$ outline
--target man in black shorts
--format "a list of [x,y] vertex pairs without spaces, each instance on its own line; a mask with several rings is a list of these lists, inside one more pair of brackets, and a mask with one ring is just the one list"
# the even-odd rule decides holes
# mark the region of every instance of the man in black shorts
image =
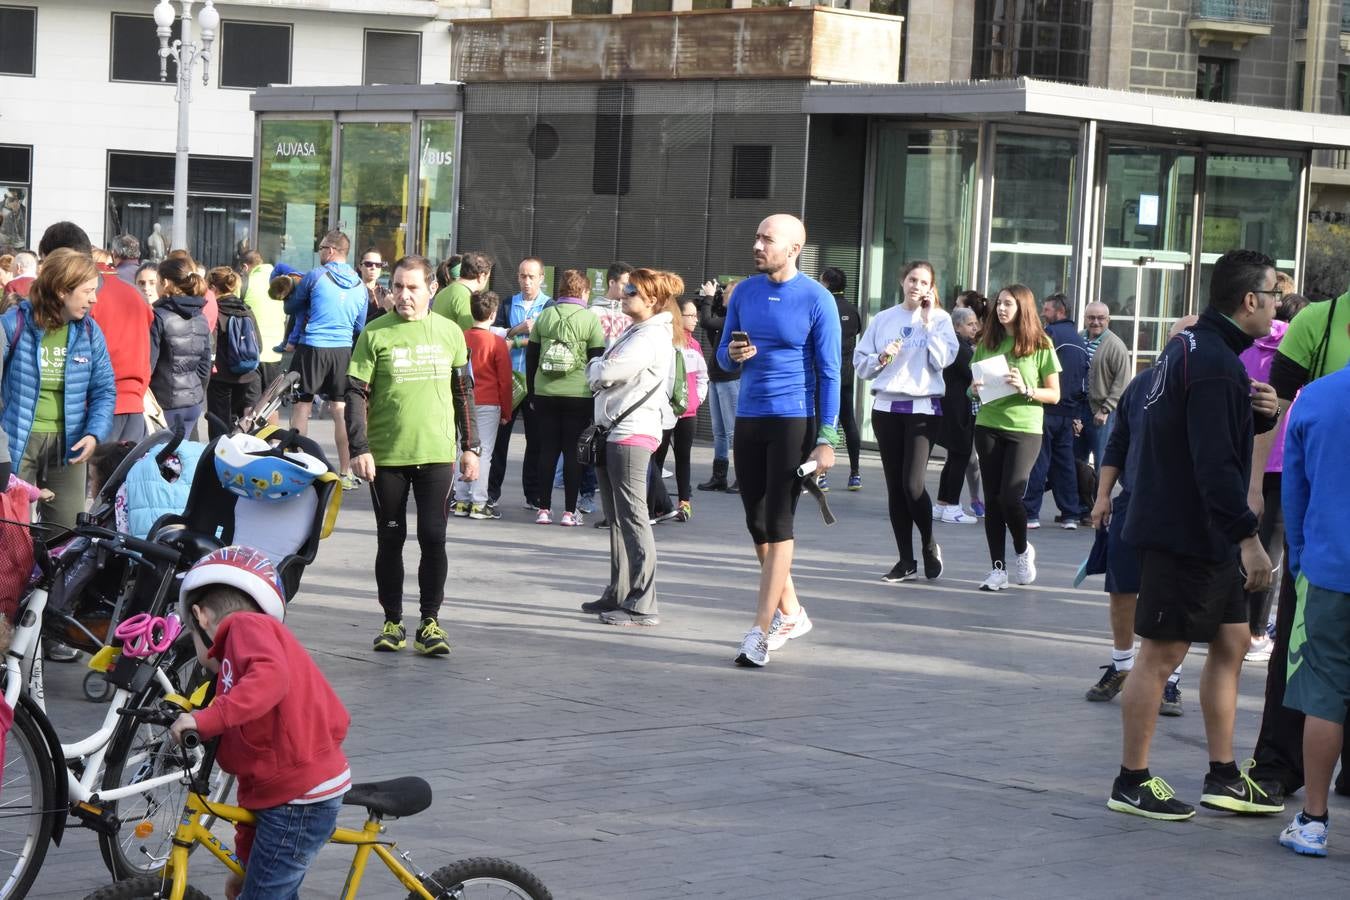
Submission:
[[1270,583],[1272,565],[1259,540],[1256,516],[1246,504],[1254,431],[1273,428],[1276,403],[1272,388],[1251,383],[1237,354],[1268,333],[1278,303],[1272,259],[1258,252],[1241,250],[1224,253],[1212,270],[1209,303],[1196,324],[1169,341],[1152,372],[1139,436],[1139,471],[1148,475],[1134,484],[1123,537],[1141,551],[1141,573],[1134,628],[1143,641],[1122,693],[1123,761],[1108,798],[1109,809],[1155,819],[1180,820],[1194,816],[1194,807],[1177,799],[1171,786],[1148,770],[1148,752],[1166,680],[1194,642],[1209,644],[1201,681],[1200,702],[1205,717],[1210,764],[1200,802],[1206,807],[1243,813],[1275,813],[1283,810],[1234,761],[1232,742],[1239,674],[1249,641],[1244,590],[1259,590]]
[[339,230],[325,234],[319,245],[320,265],[306,274],[285,302],[285,313],[295,316],[299,335],[291,369],[300,374],[300,396],[292,407],[291,428],[306,435],[314,396],[321,395],[328,399],[334,425],[336,447],[344,491],[355,489],[361,482],[351,472],[344,399],[347,389],[347,371],[355,338],[364,327],[369,296],[361,277],[346,261],[351,248],[349,238]]

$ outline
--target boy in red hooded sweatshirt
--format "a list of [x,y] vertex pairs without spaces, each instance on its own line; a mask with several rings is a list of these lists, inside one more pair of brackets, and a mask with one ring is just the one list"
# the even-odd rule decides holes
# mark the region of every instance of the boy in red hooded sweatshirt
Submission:
[[192,729],[204,739],[220,737],[216,760],[222,769],[238,777],[238,804],[254,812],[256,825],[237,827],[236,852],[246,868],[243,880],[232,874],[225,887],[229,900],[285,900],[299,897],[299,887],[316,854],[332,835],[343,796],[351,785],[350,771],[341,747],[351,721],[346,709],[303,647],[283,624],[284,597],[276,570],[265,555],[248,547],[232,546],[215,551],[198,561],[184,578],[180,598],[180,618],[191,626],[200,662],[218,675],[214,701],[205,709],[181,715],[170,729],[175,738]]

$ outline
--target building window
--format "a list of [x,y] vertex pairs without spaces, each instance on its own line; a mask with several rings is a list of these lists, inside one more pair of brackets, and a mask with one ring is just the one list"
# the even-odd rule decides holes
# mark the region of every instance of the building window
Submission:
[[415,84],[420,83],[421,34],[417,32],[401,32],[366,30],[365,35],[363,83],[367,85],[378,84]]
[[731,9],[732,5],[731,0],[692,0],[692,10]]
[[253,88],[279,84],[289,84],[291,79],[291,26],[225,21],[221,25],[220,64],[219,85],[224,88]]
[[[160,73],[159,41],[153,17],[115,13],[112,15],[110,81],[150,82],[157,83],[161,82]],[[165,70],[167,83],[176,83],[176,70],[174,62],[170,59]],[[181,38],[180,20],[175,20],[170,42]]]
[[1340,65],[1337,70],[1337,90],[1338,112],[1342,115],[1350,115],[1350,66]]
[[1232,102],[1235,81],[1236,60],[1200,56],[1198,62],[1196,95],[1198,99],[1216,102]]
[[770,194],[773,149],[771,145],[749,144],[739,144],[732,147],[732,165],[730,195],[731,199],[767,199]]
[[978,78],[1010,78],[1026,76],[1079,84],[1087,84],[1092,12],[1092,0],[977,0],[976,9],[972,76]]
[[668,12],[672,11],[672,0],[633,0],[632,9],[633,13],[646,12]]
[[[751,4],[752,8],[773,7],[786,7],[791,5],[791,0],[752,0]],[[830,5],[827,0],[819,5]]]
[[31,179],[31,162],[32,150],[31,146],[0,145],[0,252],[10,252],[28,247]]
[[0,74],[26,76],[35,76],[36,8],[0,6]]
[[607,15],[613,13],[612,0],[572,0],[572,15]]

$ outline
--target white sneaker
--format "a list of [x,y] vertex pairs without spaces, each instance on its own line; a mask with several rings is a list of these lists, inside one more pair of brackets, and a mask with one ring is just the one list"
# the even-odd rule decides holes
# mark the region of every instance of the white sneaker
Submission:
[[1035,547],[1028,543],[1026,552],[1016,555],[1013,582],[1019,585],[1029,585],[1035,581],[1037,573],[1035,562]]
[[1282,832],[1279,838],[1280,845],[1303,855],[1325,857],[1327,853],[1327,824],[1310,820],[1306,820],[1301,811]]
[[756,625],[747,632],[741,644],[739,653],[735,660],[738,665],[760,667],[765,666],[769,660],[769,654],[766,636],[762,629]]
[[960,506],[954,505],[950,505],[945,507],[941,507],[940,521],[947,524],[977,524],[978,520],[973,516],[965,512]]
[[995,563],[994,567],[986,578],[981,584],[979,588],[981,591],[992,592],[997,592],[1005,589],[1008,584],[1008,579],[1006,571],[1002,563]]
[[801,607],[797,615],[790,617],[784,617],[780,611],[776,611],[770,627],[766,642],[768,651],[776,651],[782,648],[788,640],[800,637],[811,631],[813,627],[804,607]]
[[1268,662],[1271,657],[1273,649],[1273,640],[1263,635],[1261,638],[1252,640],[1248,651],[1243,658],[1247,662]]
[[1059,523],[1062,530],[1076,530],[1078,527],[1078,521],[1075,519],[1064,519]]
[[944,510],[950,507],[941,506],[935,502],[932,506],[932,518],[936,521],[942,521],[944,514]]

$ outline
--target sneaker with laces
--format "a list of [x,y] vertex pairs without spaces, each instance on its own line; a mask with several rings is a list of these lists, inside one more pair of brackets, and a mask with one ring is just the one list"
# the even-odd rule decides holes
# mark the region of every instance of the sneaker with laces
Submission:
[[972,525],[977,524],[977,520],[974,516],[967,514],[959,505],[950,505],[941,508],[940,521],[946,524],[968,524]]
[[830,489],[827,475],[822,474],[817,477],[817,484],[821,491],[827,493]]
[[1183,715],[1183,709],[1181,703],[1181,694],[1179,683],[1168,680],[1164,687],[1163,699],[1160,704],[1159,715],[1171,717],[1179,717]]
[[993,568],[984,581],[980,584],[979,590],[989,592],[996,592],[1004,590],[1008,585],[1008,578],[1007,573],[1002,563],[995,563]]
[[1114,811],[1158,820],[1179,821],[1192,818],[1195,814],[1194,807],[1175,798],[1175,791],[1161,778],[1156,776],[1138,785],[1125,783],[1118,777],[1114,782],[1107,806]]
[[596,507],[594,494],[587,493],[580,496],[576,510],[584,515],[594,514]]
[[738,655],[735,659],[736,664],[749,667],[764,667],[769,660],[769,654],[766,634],[757,624],[747,632],[742,641]]
[[922,555],[925,579],[930,580],[935,580],[942,574],[943,564],[941,548],[935,541],[931,542],[922,548]]
[[1273,649],[1273,640],[1263,635],[1261,638],[1252,639],[1249,650],[1244,657],[1244,661],[1257,663],[1262,662],[1268,662],[1271,657]]
[[552,521],[551,510],[547,509],[538,509],[535,524],[540,525],[551,525]]
[[1041,526],[1039,519],[1031,518],[1033,519],[1028,519],[1027,526],[1027,530],[1038,530]]
[[341,486],[344,491],[350,491],[355,490],[361,486],[361,479],[351,473],[340,476],[340,482]]
[[767,638],[767,650],[771,652],[780,649],[790,640],[803,636],[812,630],[813,625],[804,607],[800,607],[798,613],[792,617],[785,616],[779,611],[775,611]]
[[1077,519],[1067,518],[1059,522],[1061,529],[1066,530],[1076,530],[1078,527],[1078,523]]
[[847,488],[850,491],[857,491],[861,490],[862,484],[862,479],[860,473],[854,472],[848,477]]
[[1013,581],[1019,585],[1028,585],[1033,583],[1038,575],[1035,563],[1036,555],[1034,546],[1028,543],[1026,551],[1016,554]]
[[976,517],[977,518],[984,518],[986,511],[985,504],[980,500],[976,499],[972,499],[971,504],[971,510]]
[[1284,799],[1271,797],[1249,774],[1255,760],[1247,760],[1236,779],[1226,779],[1211,772],[1206,775],[1200,803],[1206,808],[1243,814],[1262,815],[1277,814],[1284,810]]
[[916,580],[918,569],[917,562],[912,560],[908,561],[901,560],[894,565],[887,573],[882,576],[882,580],[888,583],[897,583],[907,581]]
[[469,515],[470,519],[481,520],[501,519],[501,514],[494,505],[485,503],[481,504],[474,503],[470,508]]
[[581,515],[575,512],[565,511],[561,516],[559,524],[564,527],[577,527],[583,525]]
[[1300,811],[1278,837],[1280,845],[1302,855],[1325,857],[1327,853],[1327,823],[1307,819],[1304,813]]
[[400,650],[406,647],[406,630],[401,623],[386,621],[373,643],[373,650],[383,652],[392,652]]
[[455,517],[468,517],[471,512],[471,504],[466,501],[456,501],[452,507],[452,512]]
[[440,627],[436,619],[432,618],[424,618],[415,636],[414,649],[419,653],[429,656],[442,656],[447,655],[451,652],[447,632]]
[[683,500],[679,502],[676,512],[676,519],[680,522],[687,522],[691,520],[693,516],[691,501]]
[[1102,667],[1105,671],[1097,683],[1086,691],[1085,699],[1090,702],[1108,702],[1119,694],[1128,675],[1129,671],[1119,671],[1113,663]]

